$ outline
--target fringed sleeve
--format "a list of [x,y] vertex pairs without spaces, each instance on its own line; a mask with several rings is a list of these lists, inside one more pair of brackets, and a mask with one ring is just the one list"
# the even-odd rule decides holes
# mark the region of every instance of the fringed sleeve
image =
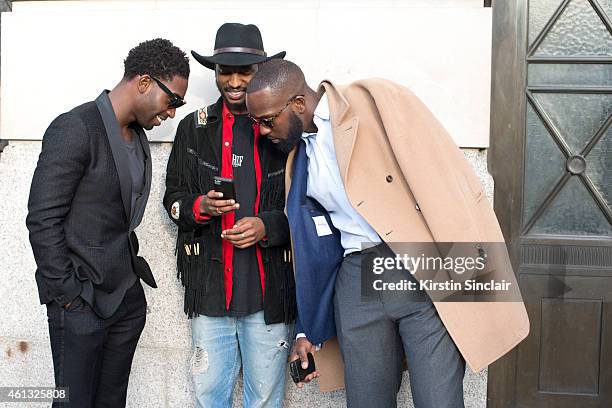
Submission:
[[[191,114],[179,123],[167,166],[166,177],[166,189],[163,200],[164,207],[172,221],[183,231],[189,231],[201,226],[201,224],[196,222],[192,211],[193,203],[201,193],[197,187],[199,183],[193,183],[192,178],[199,179],[199,173],[197,167],[197,161],[194,169],[190,169],[193,165],[193,160],[189,160],[188,145],[187,141],[188,137],[187,129],[190,129],[189,123]],[[178,218],[175,214],[178,206]],[[173,206],[175,206],[174,213],[173,217]]]

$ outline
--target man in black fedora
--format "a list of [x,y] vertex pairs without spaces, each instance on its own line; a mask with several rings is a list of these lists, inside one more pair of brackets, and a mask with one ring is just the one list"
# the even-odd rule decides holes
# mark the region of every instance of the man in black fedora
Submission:
[[[194,58],[207,68],[215,70],[216,83],[221,96],[215,103],[197,110],[186,116],[179,124],[167,168],[164,205],[171,219],[178,227],[176,254],[178,274],[185,288],[184,312],[192,319],[193,353],[191,365],[198,407],[231,407],[233,387],[241,366],[243,367],[245,407],[282,407],[284,395],[285,369],[289,343],[289,324],[294,320],[296,311],[293,274],[291,264],[288,223],[284,211],[284,173],[286,155],[274,148],[268,138],[260,137],[258,125],[249,120],[245,103],[246,87],[258,68],[258,64],[274,58],[284,58],[284,51],[270,57],[265,53],[259,29],[254,25],[225,23],[217,31],[213,56],[204,56],[192,51]],[[215,185],[215,176],[228,179],[224,196]]]

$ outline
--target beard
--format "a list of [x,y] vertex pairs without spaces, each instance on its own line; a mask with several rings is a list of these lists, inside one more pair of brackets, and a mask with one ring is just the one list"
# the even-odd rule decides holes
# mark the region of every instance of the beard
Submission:
[[289,127],[286,139],[280,141],[279,143],[275,144],[275,147],[284,153],[287,154],[292,151],[299,142],[303,133],[304,127],[301,121],[297,115],[292,111],[290,111],[289,123]]

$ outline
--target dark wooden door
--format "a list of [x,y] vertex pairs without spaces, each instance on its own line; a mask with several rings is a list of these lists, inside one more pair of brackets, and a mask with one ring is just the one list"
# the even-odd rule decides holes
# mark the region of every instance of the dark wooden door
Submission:
[[492,114],[492,145],[489,157],[489,166],[496,181],[495,206],[505,234],[531,322],[531,335],[512,353],[491,367],[489,373],[489,407],[582,408],[612,406],[612,201],[612,0],[499,0],[494,3],[494,40]]

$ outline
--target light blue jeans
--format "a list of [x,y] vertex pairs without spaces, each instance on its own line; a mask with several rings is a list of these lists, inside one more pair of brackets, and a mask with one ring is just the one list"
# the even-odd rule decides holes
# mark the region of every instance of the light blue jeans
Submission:
[[197,407],[208,408],[230,408],[232,404],[232,393],[241,365],[243,366],[244,408],[271,408],[282,407],[284,398],[285,376],[289,344],[289,326],[282,323],[269,325],[265,325],[263,311],[243,317],[210,317],[201,315],[192,319],[192,337],[194,350],[191,360],[191,371],[193,376]]

